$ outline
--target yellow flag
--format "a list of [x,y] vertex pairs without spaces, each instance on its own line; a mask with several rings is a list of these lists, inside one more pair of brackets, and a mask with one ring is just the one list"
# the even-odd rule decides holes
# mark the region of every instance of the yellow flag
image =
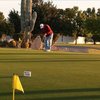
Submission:
[[16,89],[23,92],[24,94],[24,89],[23,88],[20,80],[18,75],[14,75],[13,78],[13,89]]

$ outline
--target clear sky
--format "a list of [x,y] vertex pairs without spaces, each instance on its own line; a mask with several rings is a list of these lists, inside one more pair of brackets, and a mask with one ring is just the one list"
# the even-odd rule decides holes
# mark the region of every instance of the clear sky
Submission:
[[20,12],[20,6],[21,0],[0,0],[0,12],[3,12],[4,16],[7,18],[8,15],[10,11],[14,9]]
[[78,6],[80,10],[85,10],[90,7],[91,8],[95,7],[96,9],[100,8],[100,0],[50,0],[53,1],[54,4],[57,5],[58,8],[64,8],[62,9],[69,8],[73,8],[73,6]]
[[[95,7],[96,9],[100,8],[100,0],[50,0],[48,1],[52,1],[55,6],[56,4],[57,8],[63,8],[61,9],[69,8],[73,8],[73,6],[78,6],[80,10],[86,10],[87,8],[91,8]],[[20,14],[20,8],[21,0],[0,0],[0,11],[3,12],[4,16],[7,18],[8,15],[11,10],[14,9],[18,11],[19,11]],[[47,1],[49,0],[45,0],[43,1]]]

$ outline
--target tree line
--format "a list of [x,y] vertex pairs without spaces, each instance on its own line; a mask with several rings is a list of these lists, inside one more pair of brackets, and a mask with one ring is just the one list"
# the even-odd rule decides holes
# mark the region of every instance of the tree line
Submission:
[[[57,34],[68,36],[73,36],[77,41],[77,37],[79,36],[83,36],[86,37],[86,41],[88,41],[88,37],[90,37],[94,39],[94,45],[96,41],[100,41],[100,8],[98,8],[97,13],[95,9],[96,8],[86,8],[88,9],[83,11],[79,10],[79,7],[75,6],[72,8],[61,9],[57,9],[57,8],[54,4],[53,6],[53,2],[47,1],[49,2],[45,2],[42,0],[33,0],[33,11],[36,11],[37,13],[37,19],[35,25],[35,27],[32,33],[35,35],[40,34],[40,29],[39,27],[40,23],[45,23],[50,25],[56,35]],[[5,18],[2,11],[0,13],[0,36],[2,33],[6,33],[8,35],[12,35],[16,37],[19,33],[20,33],[21,29],[20,14],[19,16],[18,11],[15,11],[14,9],[10,11],[7,19],[5,19]]]

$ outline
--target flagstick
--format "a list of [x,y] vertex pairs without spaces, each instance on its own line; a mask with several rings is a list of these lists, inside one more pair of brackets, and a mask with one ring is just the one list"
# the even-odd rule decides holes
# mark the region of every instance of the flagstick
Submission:
[[15,89],[13,89],[13,100],[15,100]]

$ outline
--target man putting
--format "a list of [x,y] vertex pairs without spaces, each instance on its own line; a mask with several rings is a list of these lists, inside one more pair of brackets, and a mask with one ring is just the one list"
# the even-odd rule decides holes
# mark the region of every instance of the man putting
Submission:
[[45,51],[50,52],[51,50],[52,42],[53,38],[53,34],[54,34],[52,30],[48,24],[40,24],[40,28],[42,33],[44,36],[44,45]]

